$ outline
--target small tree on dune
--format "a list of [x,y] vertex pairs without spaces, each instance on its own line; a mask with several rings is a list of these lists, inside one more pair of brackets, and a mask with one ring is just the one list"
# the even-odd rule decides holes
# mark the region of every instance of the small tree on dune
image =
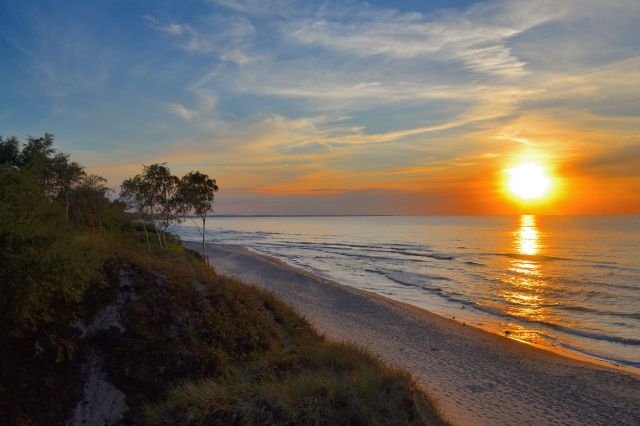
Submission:
[[215,180],[211,178],[207,175],[196,171],[192,171],[184,176],[180,181],[178,192],[178,197],[184,213],[192,213],[199,217],[202,222],[202,226],[194,221],[198,230],[202,237],[202,256],[206,259],[205,249],[206,231],[206,220],[208,215],[213,212],[213,205],[215,193],[219,190]]
[[152,223],[158,238],[158,242],[161,249],[167,249],[166,234],[167,229],[173,224],[180,221],[179,215],[181,208],[177,195],[178,191],[179,178],[171,174],[169,169],[163,162],[149,165],[143,165],[143,172],[124,181],[121,186],[120,198],[127,206],[138,214],[144,228],[149,251],[150,245],[146,226],[148,222]]
[[176,176],[172,175],[165,163],[156,163],[148,166],[144,165],[143,168],[142,179],[145,184],[150,211],[150,215],[158,232],[159,243],[161,247],[167,248],[166,237],[166,231],[168,227],[175,223],[180,221],[179,215],[180,207],[177,196],[179,180]]
[[139,174],[131,178],[125,179],[121,185],[120,200],[125,203],[126,206],[137,214],[139,219],[142,224],[149,253],[151,249],[147,227],[147,224],[150,220],[149,212],[150,200],[148,193],[147,185],[140,174]]
[[106,185],[106,179],[96,175],[89,174],[83,176],[73,190],[70,196],[73,205],[72,214],[76,222],[84,224],[94,231],[100,238],[102,235],[103,219],[109,207],[108,196],[112,191]]
[[[53,171],[53,176],[52,180],[57,196],[64,201],[67,220],[69,222],[71,205],[70,200],[70,196],[77,186],[86,181],[86,173],[83,168],[79,163],[69,160],[69,156],[58,152],[51,160],[51,167]],[[97,176],[92,176],[91,181],[95,183]]]

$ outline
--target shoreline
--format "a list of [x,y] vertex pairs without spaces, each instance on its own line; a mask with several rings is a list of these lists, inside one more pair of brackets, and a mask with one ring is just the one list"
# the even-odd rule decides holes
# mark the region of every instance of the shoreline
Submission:
[[[262,256],[284,267],[310,276],[329,285],[337,286],[364,297],[378,299],[383,303],[388,303],[409,311],[415,315],[433,317],[475,330],[479,333],[489,334],[486,338],[498,337],[497,344],[520,344],[554,355],[559,356],[569,361],[583,362],[596,367],[608,369],[629,374],[640,379],[640,369],[606,360],[593,357],[569,350],[556,349],[551,347],[506,336],[463,321],[456,320],[424,308],[370,291],[342,284],[336,281],[326,278],[270,255],[261,253],[244,246],[232,246],[241,248],[257,256]],[[222,244],[215,244],[219,246],[227,246]]]
[[[491,331],[478,326],[460,321],[432,311],[428,309],[395,299],[370,291],[342,284],[329,278],[324,277],[287,262],[274,256],[258,252],[247,247],[238,245],[229,245],[232,247],[240,247],[257,256],[262,256],[282,266],[310,276],[329,285],[337,286],[365,297],[379,298],[382,302],[398,305],[401,309],[405,309],[410,311],[416,315],[434,316],[442,320],[452,322],[459,325],[465,324],[464,327],[468,327],[475,330],[480,333],[485,333],[491,336],[498,337],[499,344],[509,344],[513,343],[526,345],[527,347],[532,348],[567,359],[586,363],[594,366],[628,374],[640,379],[640,368],[636,368],[627,365],[619,364],[613,361],[598,358],[585,354],[567,349],[558,349],[540,344],[505,336],[497,332]],[[212,245],[224,247],[229,246],[224,244],[215,244],[207,243],[207,245]]]
[[[270,290],[308,319],[321,333],[334,340],[345,340],[364,347],[390,364],[406,369],[436,401],[446,419],[456,424],[505,424],[515,419],[537,423],[576,423],[605,424],[612,422],[633,424],[640,422],[640,376],[631,369],[586,357],[582,359],[516,340],[447,318],[420,308],[367,291],[346,286],[320,277],[275,258],[257,253],[241,246],[207,245],[207,255],[218,272]],[[186,247],[197,248],[197,243],[183,242]]]

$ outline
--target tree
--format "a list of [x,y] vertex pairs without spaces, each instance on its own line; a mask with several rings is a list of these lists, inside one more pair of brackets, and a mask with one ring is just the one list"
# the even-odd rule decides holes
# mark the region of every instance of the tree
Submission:
[[85,228],[69,223],[60,192],[55,166],[56,158],[60,165],[69,164],[67,156],[58,153],[52,147],[53,137],[47,134],[42,138],[30,138],[22,147],[15,137],[0,141],[0,295],[0,347],[12,347],[23,344],[35,353],[53,351],[59,359],[69,355],[72,349],[70,345],[69,326],[77,321],[81,314],[80,304],[87,290],[101,280],[100,268],[102,259],[83,236]]
[[22,164],[20,152],[20,145],[18,139],[15,137],[10,137],[6,139],[0,138],[0,165],[15,168],[19,168]]
[[73,190],[71,194],[71,198],[73,202],[73,215],[76,222],[86,225],[92,230],[96,230],[100,237],[106,212],[111,204],[107,197],[111,190],[106,187],[106,179],[96,175],[84,175]]
[[17,138],[13,137],[4,140],[0,137],[0,165],[15,169],[23,169],[29,172],[38,180],[45,190],[45,194],[53,200],[57,198],[64,200],[67,222],[69,218],[70,203],[69,195],[72,190],[80,181],[85,174],[83,167],[76,162],[70,161],[68,155],[56,151],[53,147],[54,139],[53,135],[47,133],[42,137],[37,138],[29,137],[26,143],[21,146]]
[[184,176],[180,181],[178,198],[182,207],[182,212],[194,214],[200,218],[202,222],[202,227],[195,223],[202,237],[202,256],[206,259],[205,249],[206,231],[206,220],[209,213],[213,211],[214,196],[218,189],[215,179],[210,179],[208,175],[196,171],[192,171]]
[[143,179],[142,175],[138,174],[132,178],[126,179],[121,185],[120,199],[129,209],[134,211],[138,216],[138,218],[142,224],[145,234],[145,238],[149,253],[151,250],[147,228],[147,224],[150,220],[149,210],[150,202],[150,198],[147,184]]
[[167,249],[166,232],[169,227],[180,220],[179,215],[181,207],[177,196],[179,180],[176,176],[171,175],[169,168],[163,162],[149,165],[143,165],[143,172],[124,181],[121,187],[120,199],[131,209],[137,212],[145,230],[148,247],[150,249],[146,224],[151,222],[157,235],[159,244],[162,249]]
[[26,143],[21,149],[20,157],[22,165],[26,166],[30,164],[35,164],[42,160],[50,160],[52,155],[57,151],[52,147],[54,142],[54,136],[49,133],[45,133],[44,137],[37,138],[31,137],[28,138]]
[[166,231],[168,227],[180,220],[178,215],[180,207],[177,199],[177,195],[179,179],[171,173],[165,162],[148,165],[143,166],[142,180],[145,185],[151,216],[156,229],[160,231],[158,235],[160,246],[166,248]]
[[[69,161],[69,156],[58,152],[51,160],[52,178],[53,190],[56,196],[64,201],[67,221],[69,220],[70,214],[70,194],[73,189],[84,181],[87,176],[82,166],[76,162]],[[104,178],[100,178],[103,182],[107,182]],[[94,180],[99,177],[94,175]]]

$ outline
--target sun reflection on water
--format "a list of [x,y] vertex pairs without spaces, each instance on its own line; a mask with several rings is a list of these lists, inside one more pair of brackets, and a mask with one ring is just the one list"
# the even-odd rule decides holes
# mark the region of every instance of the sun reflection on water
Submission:
[[[548,298],[548,283],[545,281],[540,257],[544,251],[535,215],[522,215],[520,219],[519,227],[513,232],[512,245],[513,257],[508,261],[506,282],[508,286],[502,290],[500,295],[507,303],[505,308],[508,314],[520,318],[532,321],[549,321],[549,308],[551,304]],[[512,325],[512,337],[523,340],[534,341],[538,340],[536,330]]]
[[539,233],[536,224],[536,218],[532,215],[523,215],[520,219],[520,227],[515,234],[516,238],[515,243],[516,249],[519,254],[528,255],[537,255],[541,249],[539,238]]

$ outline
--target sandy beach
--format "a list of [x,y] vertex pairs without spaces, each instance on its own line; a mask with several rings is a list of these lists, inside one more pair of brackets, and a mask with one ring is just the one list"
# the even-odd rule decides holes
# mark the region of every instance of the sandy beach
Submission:
[[[624,370],[566,357],[475,328],[429,312],[364,291],[343,286],[290,266],[276,259],[258,254],[239,246],[209,245],[206,253],[217,272],[270,290],[312,322],[317,329],[331,339],[348,341],[366,348],[390,364],[407,369],[435,400],[444,417],[455,425],[482,424],[586,424],[592,425],[640,424],[640,377]],[[199,250],[197,243],[184,243],[188,247]]]

